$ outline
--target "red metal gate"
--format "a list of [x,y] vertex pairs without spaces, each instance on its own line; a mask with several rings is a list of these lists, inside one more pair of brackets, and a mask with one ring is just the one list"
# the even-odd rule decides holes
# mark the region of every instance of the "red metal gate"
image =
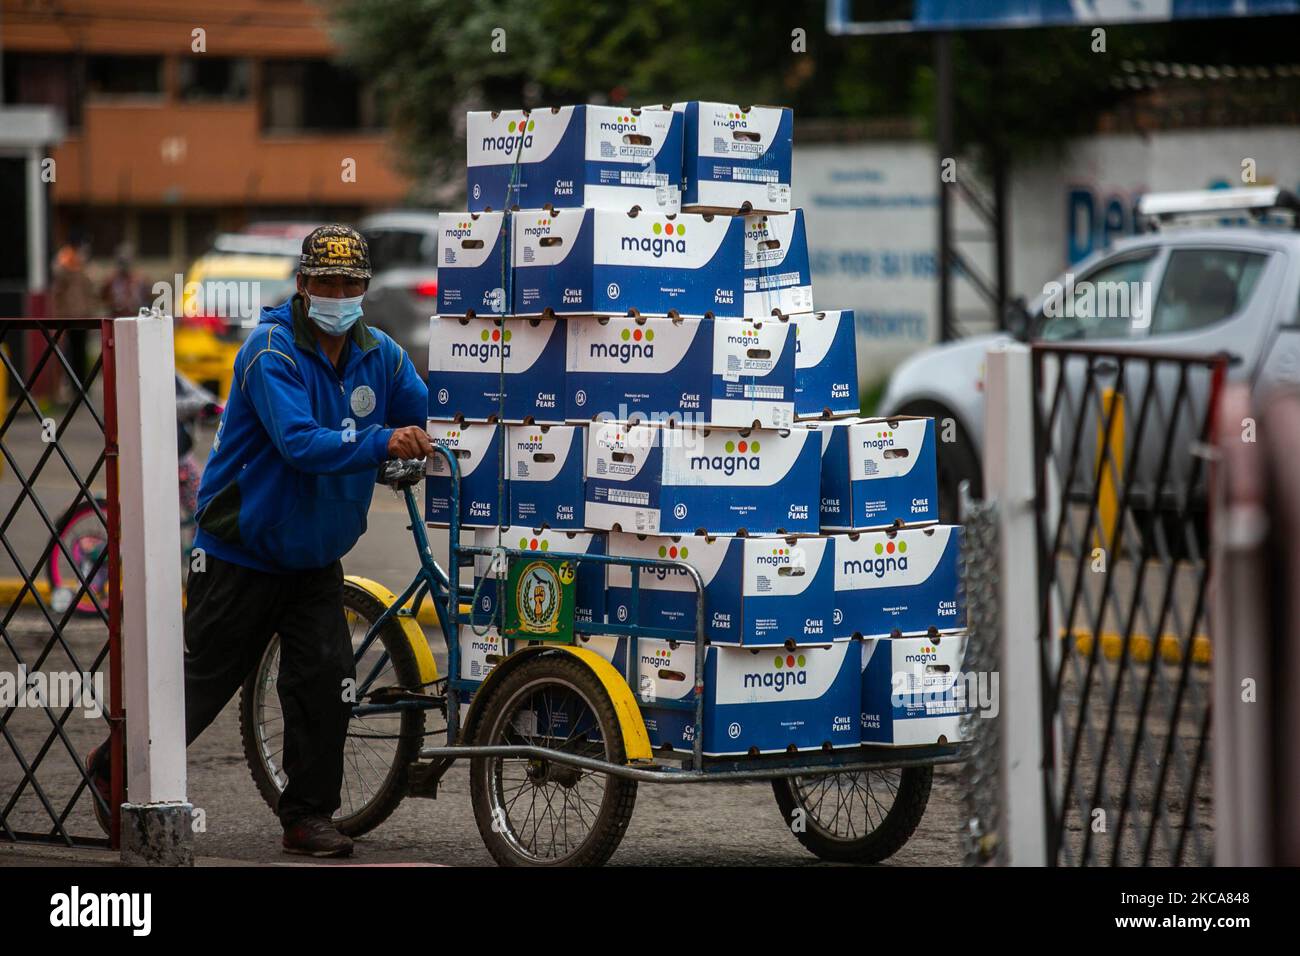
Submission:
[[[0,840],[118,847],[118,810],[125,791],[116,419],[113,335],[111,319],[0,319],[0,380],[9,379],[0,398],[0,683],[0,733],[6,746],[0,749]],[[85,755],[111,732],[112,800],[105,805],[90,783],[84,764]],[[112,816],[112,838],[102,837],[92,812],[95,800]]]

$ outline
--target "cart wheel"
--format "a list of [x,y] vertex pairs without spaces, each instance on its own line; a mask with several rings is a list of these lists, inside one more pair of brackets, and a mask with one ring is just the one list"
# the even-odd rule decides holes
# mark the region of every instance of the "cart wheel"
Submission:
[[924,814],[932,786],[933,767],[914,767],[835,773],[773,780],[774,795],[789,828],[805,847],[822,860],[851,863],[877,863],[893,855],[908,841]]
[[[544,759],[481,757],[471,761],[470,788],[476,822],[485,845],[498,864],[505,866],[578,866],[603,864],[617,849],[633,813],[637,782]],[[625,751],[614,707],[604,687],[585,664],[568,654],[550,652],[520,663],[490,694],[478,722],[477,745],[531,745],[573,753],[618,764],[625,763]]]
[[[344,747],[344,772],[340,807],[331,821],[343,833],[356,837],[373,829],[386,820],[406,794],[408,766],[418,758],[425,727],[424,710],[406,707],[400,711],[351,717]],[[283,767],[284,726],[277,686],[280,641],[274,636],[254,671],[244,682],[240,702],[240,721],[246,762],[262,797],[274,811],[288,779]],[[416,690],[421,688],[417,663],[399,623],[391,618],[368,648],[361,650],[365,636],[386,607],[359,586],[345,580],[343,602],[356,656],[356,677],[361,684],[377,669],[369,688],[395,687]]]

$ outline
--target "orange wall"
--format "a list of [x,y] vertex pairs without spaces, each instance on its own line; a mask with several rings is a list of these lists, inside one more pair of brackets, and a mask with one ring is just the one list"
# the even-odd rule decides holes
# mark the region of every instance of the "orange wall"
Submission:
[[201,26],[206,32],[206,52],[217,55],[328,56],[335,48],[325,30],[325,16],[320,6],[304,0],[75,0],[1,0],[3,30],[0,39],[6,49],[30,51],[104,53],[191,53],[192,30]]
[[[134,205],[289,204],[337,203],[366,206],[401,202],[409,182],[395,171],[390,137],[383,133],[262,135],[255,104],[180,104],[89,101],[83,109],[83,128],[52,152],[57,171],[52,197],[56,203],[130,204]],[[356,160],[356,182],[343,182],[341,162],[348,157]]]

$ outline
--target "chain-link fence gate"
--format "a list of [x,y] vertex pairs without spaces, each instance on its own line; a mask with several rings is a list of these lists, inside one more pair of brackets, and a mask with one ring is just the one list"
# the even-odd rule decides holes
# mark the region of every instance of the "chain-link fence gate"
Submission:
[[[0,749],[0,839],[80,845],[118,845],[102,836],[92,813],[94,801],[116,821],[124,789],[121,723],[122,711],[116,442],[117,436],[112,321],[95,319],[46,320],[0,319],[0,362],[9,384],[0,401],[0,605],[0,732],[6,746]],[[89,783],[83,759],[112,730],[113,795],[106,804]]]
[[1191,356],[1039,344],[1032,348],[1034,461],[1038,579],[1037,646],[1040,654],[1047,862],[1065,865],[1181,865],[1213,862],[1210,756],[1211,644],[1207,631],[1208,537],[1208,442],[1226,369],[1227,357]]

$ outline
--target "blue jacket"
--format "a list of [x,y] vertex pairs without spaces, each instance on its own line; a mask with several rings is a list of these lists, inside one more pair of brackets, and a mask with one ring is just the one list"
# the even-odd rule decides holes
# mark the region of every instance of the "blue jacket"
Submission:
[[358,321],[349,332],[342,378],[320,350],[299,294],[276,307],[262,309],[261,320],[237,353],[231,390],[199,488],[195,547],[223,559],[259,570],[278,572],[327,566],[347,553],[364,532],[379,465],[385,461],[393,426],[425,425],[428,405],[426,384],[404,351],[389,336]]

